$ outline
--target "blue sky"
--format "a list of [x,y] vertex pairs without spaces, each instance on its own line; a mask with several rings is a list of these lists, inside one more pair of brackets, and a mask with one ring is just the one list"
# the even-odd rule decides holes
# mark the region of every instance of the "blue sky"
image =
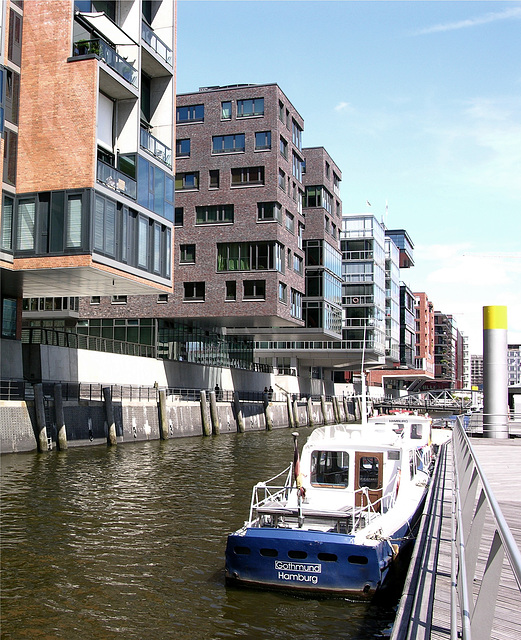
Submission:
[[402,280],[415,291],[425,291],[437,310],[455,315],[459,329],[469,337],[471,353],[482,353],[482,307],[490,304],[508,306],[509,343],[521,343],[521,2],[427,1],[272,1],[178,0],[177,91],[184,94],[209,85],[277,82],[305,120],[303,146],[324,146],[343,172],[341,192],[344,215],[368,210],[383,219],[388,203],[387,227],[406,229],[415,245],[415,267],[401,272]]

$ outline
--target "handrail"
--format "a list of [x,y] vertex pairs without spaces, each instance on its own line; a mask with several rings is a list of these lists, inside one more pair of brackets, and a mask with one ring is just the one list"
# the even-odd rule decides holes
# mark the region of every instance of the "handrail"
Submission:
[[[461,637],[465,640],[476,638],[489,638],[493,623],[495,607],[489,604],[495,602],[503,570],[503,557],[506,556],[519,591],[521,592],[521,554],[465,432],[462,420],[458,417],[453,430],[454,481],[452,518],[453,536],[453,557],[451,571],[451,608],[454,614],[459,609],[459,620],[451,619],[451,638],[455,640],[458,636],[458,622],[461,627]],[[476,577],[476,567],[479,551],[488,555],[477,597],[473,598],[472,591]],[[487,553],[483,530],[487,510],[492,515],[494,528],[493,540]],[[479,483],[481,489],[477,498]]]

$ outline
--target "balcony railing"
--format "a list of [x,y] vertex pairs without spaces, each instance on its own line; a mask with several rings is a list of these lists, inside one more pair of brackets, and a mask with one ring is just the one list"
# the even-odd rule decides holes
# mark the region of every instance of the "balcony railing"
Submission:
[[136,88],[138,88],[138,71],[122,57],[106,42],[102,38],[90,40],[81,40],[74,43],[73,56],[80,56],[94,54],[104,61],[105,63],[119,75]]
[[97,181],[114,190],[115,191],[122,193],[132,199],[136,200],[137,196],[137,182],[112,166],[107,164],[100,160],[98,160],[97,167]]
[[140,146],[150,154],[164,163],[170,168],[172,167],[172,153],[171,149],[156,138],[145,129],[142,127],[140,131]]
[[171,66],[173,58],[172,51],[154,32],[145,22],[142,22],[142,39],[164,60]]

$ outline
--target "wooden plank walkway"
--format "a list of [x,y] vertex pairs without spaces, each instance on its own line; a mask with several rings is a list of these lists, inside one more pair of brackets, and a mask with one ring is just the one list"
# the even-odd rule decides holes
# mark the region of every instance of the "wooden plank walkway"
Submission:
[[[437,479],[433,484],[432,497],[428,514],[424,514],[419,535],[420,548],[415,549],[391,640],[445,640],[451,638],[451,583],[452,527],[451,522],[453,475],[453,460],[452,441],[441,451]],[[521,550],[521,439],[497,440],[472,437],[471,444],[482,469],[518,546]],[[516,640],[521,637],[521,596],[506,557],[497,596],[493,601],[484,602],[483,607],[494,607],[494,620],[491,634],[487,636],[494,640]],[[491,513],[487,508],[482,540],[477,562],[476,578],[473,584],[473,597],[477,598],[485,565],[495,529]]]

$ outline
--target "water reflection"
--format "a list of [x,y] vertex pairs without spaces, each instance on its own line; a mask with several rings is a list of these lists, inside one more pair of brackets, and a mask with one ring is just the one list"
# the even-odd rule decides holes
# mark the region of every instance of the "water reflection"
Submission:
[[[265,638],[270,637],[313,640],[376,638],[393,618],[392,607],[341,600],[316,600],[272,592],[227,588],[224,583],[224,551],[227,533],[239,527],[247,516],[253,482],[273,476],[291,461],[292,441],[289,429],[276,431],[120,445],[116,448],[94,447],[47,454],[6,455],[2,457],[2,639],[50,638],[104,640],[123,636],[128,639],[168,638],[187,639]],[[302,428],[303,437],[310,431]]]

